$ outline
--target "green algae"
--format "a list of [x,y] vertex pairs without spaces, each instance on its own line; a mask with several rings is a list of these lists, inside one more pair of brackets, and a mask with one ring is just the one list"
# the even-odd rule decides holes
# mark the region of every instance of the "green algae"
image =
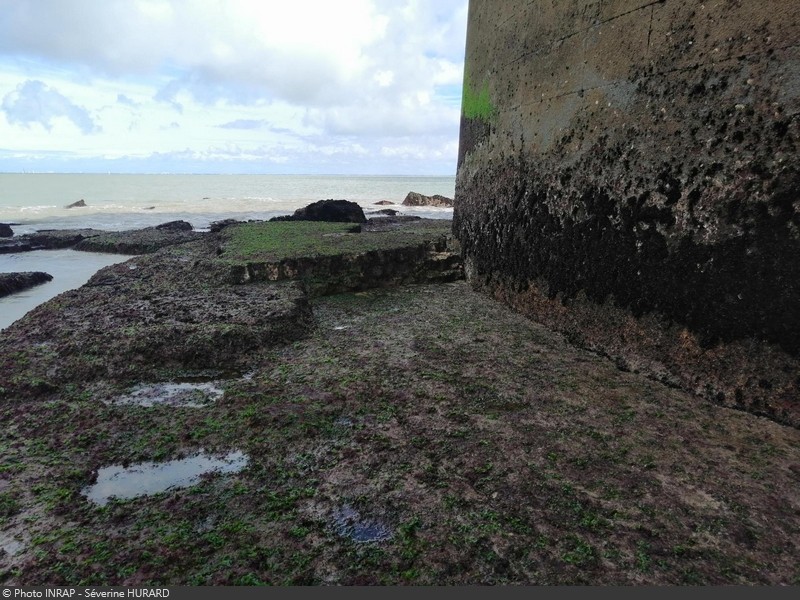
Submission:
[[462,101],[462,116],[469,119],[476,119],[488,122],[492,121],[495,117],[498,111],[491,99],[488,83],[485,80],[480,88],[475,85],[468,73],[465,72]]
[[313,222],[266,222],[248,223],[226,228],[223,233],[222,252],[220,258],[224,261],[233,262],[257,260],[279,260],[293,258],[317,257],[364,253],[372,251],[399,248],[416,245],[450,234],[451,222],[446,220],[422,221],[395,231],[357,233],[358,225],[347,223]]

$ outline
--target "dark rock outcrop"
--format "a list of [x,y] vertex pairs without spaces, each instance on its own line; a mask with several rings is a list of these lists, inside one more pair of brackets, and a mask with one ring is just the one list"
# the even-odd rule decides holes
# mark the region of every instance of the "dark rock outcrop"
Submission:
[[21,272],[17,273],[0,273],[0,298],[50,281],[54,278],[50,274],[43,272]]
[[421,206],[444,207],[453,207],[453,200],[444,196],[440,195],[427,196],[416,192],[409,192],[408,194],[402,203],[405,206]]
[[269,220],[273,221],[314,221],[360,223],[366,222],[366,218],[362,209],[357,203],[351,201],[330,199],[326,200],[321,200],[299,209],[292,215],[276,217]]
[[13,239],[11,240],[0,240],[0,254],[7,254],[31,251],[34,249],[29,242],[21,241],[18,239]]
[[393,205],[396,203],[386,200],[382,200],[374,203],[376,205]]
[[0,223],[0,237],[13,237],[14,233],[10,225],[5,223]]
[[216,233],[228,226],[244,222],[232,218],[212,222],[209,226],[209,231],[212,233]]
[[182,220],[176,220],[157,225],[154,229],[161,231],[192,231],[193,227],[190,223]]
[[69,248],[74,246],[83,240],[105,233],[104,231],[93,229],[67,229],[63,230],[39,230],[34,233],[21,236],[17,238],[22,242],[29,245],[29,249],[34,250],[45,250]]
[[82,199],[80,200],[72,203],[65,206],[65,208],[70,209],[72,208],[85,207],[87,206],[84,200]]
[[34,233],[16,237],[12,240],[0,241],[0,254],[30,251],[72,248],[89,252],[104,252],[122,254],[141,254],[150,253],[160,248],[194,240],[205,234],[193,231],[191,224],[185,221],[172,221],[152,227],[136,230],[117,232],[89,229],[41,230]]

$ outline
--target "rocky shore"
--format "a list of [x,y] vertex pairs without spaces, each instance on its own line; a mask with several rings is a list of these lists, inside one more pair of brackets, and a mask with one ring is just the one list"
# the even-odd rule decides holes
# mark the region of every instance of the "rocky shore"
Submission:
[[[800,431],[753,415],[717,406],[617,366],[467,287],[450,221],[386,218],[361,224],[320,222],[230,223],[202,235],[176,225],[142,234],[64,233],[78,248],[148,252],[100,271],[84,286],[51,299],[2,332],[0,347],[0,585],[427,584],[797,584],[800,529],[796,495],[800,472]],[[183,474],[166,489],[145,490],[135,473],[168,468]],[[184,471],[199,464],[207,469],[190,478]]]
[[34,233],[17,236],[0,240],[0,254],[41,250],[72,248],[83,251],[94,252],[104,252],[120,254],[145,254],[154,252],[161,248],[199,239],[203,234],[194,231],[191,224],[185,221],[172,221],[157,226],[136,230],[114,232],[92,229],[41,230]]
[[[18,361],[9,350],[0,361],[0,370],[6,383],[0,391],[0,398],[32,394],[100,376],[130,383],[164,369],[186,370],[212,368],[227,370],[242,368],[250,350],[303,337],[311,326],[310,297],[411,283],[451,281],[463,278],[463,269],[449,233],[449,222],[415,219],[382,233],[355,232],[350,224],[338,223],[238,223],[214,233],[194,233],[189,223],[175,222],[141,230],[125,232],[64,231],[40,232],[28,237],[41,247],[72,247],[77,250],[141,255],[135,259],[100,270],[87,284],[35,309],[24,323],[7,329],[0,348],[29,352],[23,377],[17,370]],[[40,360],[43,355],[59,358],[55,363]]]

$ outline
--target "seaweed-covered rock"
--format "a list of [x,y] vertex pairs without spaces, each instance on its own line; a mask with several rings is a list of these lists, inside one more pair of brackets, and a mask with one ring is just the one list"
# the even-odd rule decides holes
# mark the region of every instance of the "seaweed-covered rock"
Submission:
[[75,250],[93,252],[103,252],[121,254],[148,254],[162,248],[196,240],[206,234],[192,231],[190,224],[183,221],[174,221],[163,224],[138,230],[115,232],[105,232],[82,241],[75,246]]
[[[314,323],[310,305],[302,287],[296,282],[265,283],[242,286],[227,285],[214,266],[215,246],[208,237],[182,247],[172,247],[102,269],[85,284],[37,307],[5,330],[0,342],[0,380],[4,379],[6,391],[16,397],[46,392],[51,388],[33,389],[30,382],[46,379],[51,385],[80,382],[141,380],[162,369],[236,369],[248,361],[252,351],[303,337]],[[13,350],[28,353],[29,359],[24,365],[12,359]],[[53,351],[42,353],[43,348],[49,348]]]
[[34,250],[47,249],[47,250],[69,248],[88,238],[103,234],[103,230],[89,229],[74,229],[54,230],[40,230],[33,233],[20,236],[19,240],[30,245],[30,249]]
[[0,241],[0,254],[6,254],[23,252],[34,250],[29,242],[21,241],[18,239],[5,239]]
[[[346,292],[392,287],[404,284],[454,281],[464,277],[459,249],[453,245],[450,221],[415,217],[386,217],[373,219],[357,227],[365,232],[354,232],[351,225],[332,223],[254,223],[231,228],[222,232],[219,247],[219,264],[229,269],[226,281],[241,284],[268,281],[301,280],[310,296],[315,297]],[[385,222],[385,227],[364,228],[375,222]]]
[[20,272],[16,273],[0,273],[0,298],[35,286],[53,280],[52,275],[44,272]]

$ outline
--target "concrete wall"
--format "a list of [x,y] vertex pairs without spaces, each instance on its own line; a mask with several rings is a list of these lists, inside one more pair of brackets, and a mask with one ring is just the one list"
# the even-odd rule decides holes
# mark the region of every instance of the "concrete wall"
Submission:
[[616,358],[621,367],[644,371],[712,400],[800,425],[800,90],[800,6],[796,0],[659,0],[470,0],[454,230],[461,242],[470,281],[527,314],[562,330],[575,341]]

